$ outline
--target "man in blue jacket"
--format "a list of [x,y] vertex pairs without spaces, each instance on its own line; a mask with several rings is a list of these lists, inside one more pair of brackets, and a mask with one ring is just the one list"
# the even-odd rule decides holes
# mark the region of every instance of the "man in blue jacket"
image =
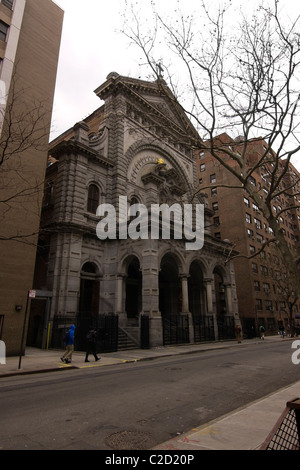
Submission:
[[67,335],[66,346],[66,350],[64,354],[61,358],[62,362],[69,363],[73,362],[72,361],[72,354],[74,350],[74,340],[75,326],[73,325],[71,325]]

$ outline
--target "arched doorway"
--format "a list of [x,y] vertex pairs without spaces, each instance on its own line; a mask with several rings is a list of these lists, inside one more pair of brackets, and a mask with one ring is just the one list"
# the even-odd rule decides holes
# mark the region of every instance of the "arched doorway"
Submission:
[[97,266],[91,262],[86,262],[83,266],[81,272],[80,294],[79,307],[79,315],[83,317],[98,316],[99,312],[99,291],[100,289],[99,274]]
[[202,269],[200,263],[197,261],[193,261],[190,266],[188,283],[189,299],[189,310],[192,314],[194,329],[194,342],[211,341],[215,339],[214,326],[214,320],[212,315],[208,316],[206,313],[207,308],[206,303],[205,288]]
[[181,309],[182,298],[181,291],[181,283],[180,283],[178,267],[176,261],[172,255],[167,254],[162,258],[159,279],[159,308],[161,313],[163,317],[165,316],[176,315],[180,313]]
[[137,257],[133,257],[130,261],[128,265],[127,271],[126,286],[126,297],[125,308],[127,316],[128,325],[135,326],[138,322],[139,315],[141,311],[142,307],[142,275],[139,261]]
[[85,350],[86,346],[86,336],[90,328],[98,328],[99,306],[99,301],[100,287],[98,267],[93,262],[86,262],[81,269],[80,282],[79,310],[77,320],[75,342],[76,340],[75,347],[79,350]]
[[159,277],[159,308],[162,316],[163,332],[163,345],[172,344],[189,343],[189,322],[188,315],[181,314],[182,310],[182,287],[181,280],[179,276],[179,270],[177,261],[173,255],[168,254],[163,257],[161,263],[161,267]]

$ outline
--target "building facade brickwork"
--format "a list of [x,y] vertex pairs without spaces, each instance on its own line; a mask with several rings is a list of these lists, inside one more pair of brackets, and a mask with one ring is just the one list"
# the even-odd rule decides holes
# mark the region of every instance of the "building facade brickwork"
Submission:
[[29,290],[32,289],[43,192],[43,185],[47,163],[51,116],[63,18],[63,11],[51,0],[2,0],[0,4],[0,60],[1,64],[0,77],[0,131],[1,135],[0,144],[1,163],[0,168],[0,218],[1,222],[0,237],[1,278],[0,289],[0,339],[6,343],[7,355],[20,353],[22,333],[25,321],[25,313]]
[[[272,238],[272,230],[262,213],[244,190],[240,188],[240,184],[236,177],[214,158],[209,151],[198,152],[197,162],[199,187],[207,193],[210,209],[214,210],[212,234],[218,239],[229,239],[233,246],[239,254],[234,261],[236,276],[237,294],[240,317],[245,335],[252,336],[258,334],[258,326],[262,324],[269,334],[276,333],[281,325],[289,332],[291,320],[289,305],[294,300],[292,289],[288,289],[288,271],[275,244],[269,242]],[[300,231],[300,200],[299,196],[300,174],[290,162],[289,167],[279,189],[280,195],[274,200],[273,207],[274,214],[279,216],[278,223],[284,233],[290,249],[296,254],[299,249]],[[253,186],[266,197],[269,190],[271,169],[265,166],[258,166],[251,176]],[[268,147],[265,141],[255,139],[247,143],[247,157],[251,165],[255,166]],[[232,139],[228,134],[222,134],[217,139],[224,145],[231,146],[237,153],[241,147],[238,140]],[[299,307],[299,301],[292,308],[293,321],[298,325]],[[224,159],[232,164],[229,158],[224,152]],[[286,162],[280,160],[279,164],[282,168]],[[270,154],[270,166],[274,157]],[[286,281],[282,280],[286,272]]]

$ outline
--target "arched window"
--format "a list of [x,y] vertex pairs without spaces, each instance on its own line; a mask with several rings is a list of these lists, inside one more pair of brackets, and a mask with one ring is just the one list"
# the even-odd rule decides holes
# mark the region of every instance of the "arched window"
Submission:
[[99,198],[100,194],[99,189],[95,184],[91,184],[89,187],[88,192],[87,211],[92,213],[96,214],[97,209],[99,204]]

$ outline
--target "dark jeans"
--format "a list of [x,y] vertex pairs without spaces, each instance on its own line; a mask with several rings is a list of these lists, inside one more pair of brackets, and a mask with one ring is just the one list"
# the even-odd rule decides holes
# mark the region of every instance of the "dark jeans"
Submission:
[[93,354],[96,360],[97,356],[96,349],[96,342],[88,342],[87,350],[86,352],[86,356],[85,358],[87,361],[89,354]]

